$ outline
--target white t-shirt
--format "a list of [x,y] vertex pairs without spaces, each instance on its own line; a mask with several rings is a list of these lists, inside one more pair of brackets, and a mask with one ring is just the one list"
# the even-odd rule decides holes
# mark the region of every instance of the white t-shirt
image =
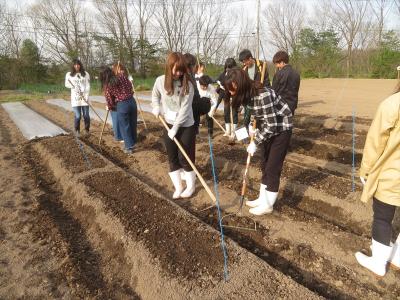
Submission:
[[89,73],[85,72],[84,78],[80,73],[76,73],[73,77],[69,71],[65,78],[65,86],[71,89],[71,103],[72,107],[81,106],[88,106],[88,99],[90,91],[90,78]]
[[211,110],[210,108],[211,112],[217,105],[218,93],[217,95],[215,87],[211,84],[209,84],[207,88],[207,90],[203,90],[200,86],[199,91],[200,97],[203,97],[210,98],[211,102]]

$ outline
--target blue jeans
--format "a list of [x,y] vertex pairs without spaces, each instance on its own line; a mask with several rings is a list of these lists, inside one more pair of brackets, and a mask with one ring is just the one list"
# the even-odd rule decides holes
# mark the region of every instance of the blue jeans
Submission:
[[123,139],[120,128],[119,129],[118,116],[117,111],[110,111],[112,120],[112,126],[114,134],[114,137],[116,141],[120,141],[123,140]]
[[74,120],[74,129],[79,132],[80,130],[80,124],[81,116],[83,115],[85,127],[85,130],[89,131],[90,125],[89,106],[75,106],[77,107],[73,107],[74,115],[75,113]]
[[137,140],[137,107],[135,99],[133,97],[123,101],[117,101],[117,115],[119,127],[125,144],[125,149],[132,149],[135,144]]

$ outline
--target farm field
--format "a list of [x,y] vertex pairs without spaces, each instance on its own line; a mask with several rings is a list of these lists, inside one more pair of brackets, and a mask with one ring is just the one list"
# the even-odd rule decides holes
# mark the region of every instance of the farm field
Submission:
[[[273,298],[298,299],[400,299],[400,272],[392,269],[380,280],[357,264],[353,253],[361,249],[369,253],[372,206],[360,203],[361,183],[352,181],[353,143],[353,125],[355,135],[354,154],[356,169],[360,163],[367,130],[377,105],[393,91],[397,80],[331,79],[302,80],[290,151],[284,165],[279,198],[272,214],[252,218],[245,207],[242,214],[224,218],[227,242],[229,282],[223,280],[223,256],[220,246],[217,211],[198,181],[195,196],[189,199],[172,200],[172,185],[168,176],[168,160],[162,141],[162,127],[150,113],[144,113],[148,128],[138,125],[139,143],[136,151],[130,157],[124,154],[120,144],[114,141],[111,130],[107,127],[100,147],[97,142],[103,124],[93,119],[90,136],[77,139],[70,133],[74,114],[43,100],[24,101],[26,106],[69,134],[27,141],[1,105],[0,107],[0,160],[1,164],[0,203],[0,298],[36,298],[201,299],[269,299]],[[215,124],[213,138],[215,159],[219,183],[219,192],[223,216],[236,212],[247,154],[244,145],[238,142],[231,146]],[[212,189],[212,174],[207,129],[202,127],[196,143],[196,165]],[[251,199],[257,196],[261,173],[258,166],[260,158],[256,153],[251,164],[247,197]],[[394,223],[395,233],[400,231],[400,217],[397,212]],[[105,108],[103,104],[92,102],[97,110]],[[239,229],[254,227],[254,220],[257,224],[257,231]],[[352,123],[353,107],[356,113],[356,123]],[[216,118],[224,122],[220,112]]]

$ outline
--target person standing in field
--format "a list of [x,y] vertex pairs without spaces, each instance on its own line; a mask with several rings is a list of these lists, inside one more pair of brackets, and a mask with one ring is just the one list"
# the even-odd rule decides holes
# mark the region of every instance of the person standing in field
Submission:
[[85,128],[85,134],[88,135],[90,127],[89,105],[88,103],[89,99],[90,87],[90,77],[88,72],[86,72],[80,60],[75,58],[72,65],[72,70],[66,74],[65,81],[65,86],[71,90],[71,105],[73,109],[74,113],[74,129],[75,133],[79,138],[80,132],[80,126],[81,116],[83,115],[84,122]]
[[218,99],[216,109],[224,99],[224,112],[225,132],[224,136],[229,137],[234,136],[235,131],[237,127],[238,121],[238,110],[233,110],[232,112],[233,124],[231,118],[231,111],[230,100],[226,98],[226,93],[224,85],[226,76],[228,71],[237,66],[236,62],[234,58],[227,58],[224,65],[224,70],[217,79],[218,87],[216,90],[218,94]]
[[116,72],[119,74],[115,74],[110,68],[106,68],[101,75],[101,81],[102,87],[107,103],[107,107],[109,110],[117,112],[118,125],[124,142],[124,152],[127,154],[132,154],[137,141],[137,107],[136,102],[133,96],[133,92],[132,85],[128,78],[124,72]]
[[254,141],[249,144],[247,151],[250,155],[254,155],[258,146],[261,148],[261,159],[262,181],[260,185],[259,197],[255,200],[251,201],[246,201],[246,205],[251,207],[250,213],[256,215],[261,215],[273,212],[273,206],[277,199],[280,182],[280,178],[284,160],[288,149],[293,127],[291,111],[289,107],[272,89],[264,87],[260,82],[251,80],[246,72],[238,67],[229,71],[225,80],[225,89],[227,92],[227,99],[232,98],[233,108],[237,109],[241,106],[247,106],[256,121],[256,130],[249,126],[250,135],[254,135]]
[[[262,74],[263,70],[263,64],[267,63],[254,58],[250,50],[244,48],[239,54],[239,60],[242,64],[243,71],[246,71],[250,79],[260,83],[265,87],[271,88],[267,67],[265,65],[264,74]],[[245,127],[248,127],[250,120],[250,113],[248,107],[244,107],[244,112],[243,123]],[[263,82],[260,81],[263,79]]]
[[373,216],[371,249],[372,255],[368,256],[360,252],[355,253],[357,261],[363,266],[379,276],[385,276],[388,262],[395,267],[400,268],[400,234],[394,244],[391,242],[393,234],[392,227],[392,222],[394,218],[396,207],[400,206],[400,84],[396,93],[384,100],[379,106],[368,132],[364,148],[360,171],[360,179],[364,185],[361,200],[366,203],[372,199]]
[[300,86],[300,76],[298,72],[293,69],[289,62],[289,56],[287,52],[283,51],[278,51],[273,58],[273,62],[278,71],[275,74],[273,78],[272,88],[278,96],[279,95],[286,102],[294,115],[296,109],[298,104],[298,94]]
[[[169,128],[168,132],[165,128],[163,137],[169,161],[169,175],[175,189],[172,199],[187,198],[191,197],[195,190],[196,174],[190,165],[180,152],[173,139],[176,138],[184,149],[193,163],[195,163],[195,143],[196,131],[192,107],[195,87],[195,83],[189,71],[185,58],[180,52],[171,52],[167,58],[165,68],[165,74],[157,78],[154,85],[152,93],[152,112],[157,119],[163,112],[163,116]],[[186,190],[183,189],[182,176],[186,182]]]

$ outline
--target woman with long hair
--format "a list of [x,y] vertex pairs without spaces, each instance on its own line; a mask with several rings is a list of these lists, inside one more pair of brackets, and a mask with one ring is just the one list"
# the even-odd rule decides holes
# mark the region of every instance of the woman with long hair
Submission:
[[357,261],[363,266],[379,276],[384,276],[388,262],[394,266],[400,269],[400,234],[393,245],[392,240],[393,233],[392,224],[396,209],[400,204],[400,83],[394,94],[383,101],[379,106],[368,132],[364,148],[360,171],[360,179],[364,186],[361,201],[366,203],[372,200],[373,216],[372,228],[371,257],[359,252],[355,254]]
[[100,79],[102,89],[106,98],[108,109],[117,113],[118,125],[120,131],[124,142],[124,152],[128,154],[132,154],[135,145],[137,141],[137,107],[136,102],[133,96],[133,92],[132,85],[127,76],[124,72],[114,72],[110,68],[106,68],[101,74]]
[[76,135],[79,136],[80,134],[80,124],[81,116],[83,115],[84,122],[85,126],[85,132],[87,135],[89,134],[90,124],[89,107],[88,100],[90,89],[90,77],[88,72],[86,72],[81,61],[78,59],[73,60],[71,71],[66,74],[65,81],[65,86],[71,90],[71,103],[74,113],[74,130]]
[[[191,166],[182,155],[179,150],[173,139],[176,138],[183,147],[194,164],[195,160],[195,138],[196,132],[194,124],[194,120],[192,106],[194,91],[194,83],[192,82],[184,56],[180,53],[176,52],[171,52],[167,58],[165,68],[165,74],[157,78],[152,91],[152,101],[153,113],[157,118],[162,114],[170,129],[168,131],[164,130],[164,140],[169,161],[170,170],[169,174],[175,189],[173,196],[174,199],[191,197],[195,190],[196,175]],[[186,182],[186,189],[183,190],[182,176]]]
[[233,68],[227,73],[224,84],[226,93],[226,99],[232,99],[232,105],[234,110],[238,110],[241,106],[245,107],[248,106],[251,114],[256,121],[257,129],[253,130],[250,125],[249,130],[251,135],[254,135],[254,141],[248,146],[247,151],[250,155],[254,155],[258,146],[261,148],[261,159],[262,181],[260,185],[260,193],[258,199],[251,201],[247,201],[246,205],[253,207],[248,211],[255,215],[261,215],[273,212],[273,206],[277,199],[280,182],[280,178],[284,160],[289,146],[293,126],[292,119],[292,114],[288,106],[272,89],[262,86],[261,83],[251,80],[248,75],[244,70],[237,68]]

